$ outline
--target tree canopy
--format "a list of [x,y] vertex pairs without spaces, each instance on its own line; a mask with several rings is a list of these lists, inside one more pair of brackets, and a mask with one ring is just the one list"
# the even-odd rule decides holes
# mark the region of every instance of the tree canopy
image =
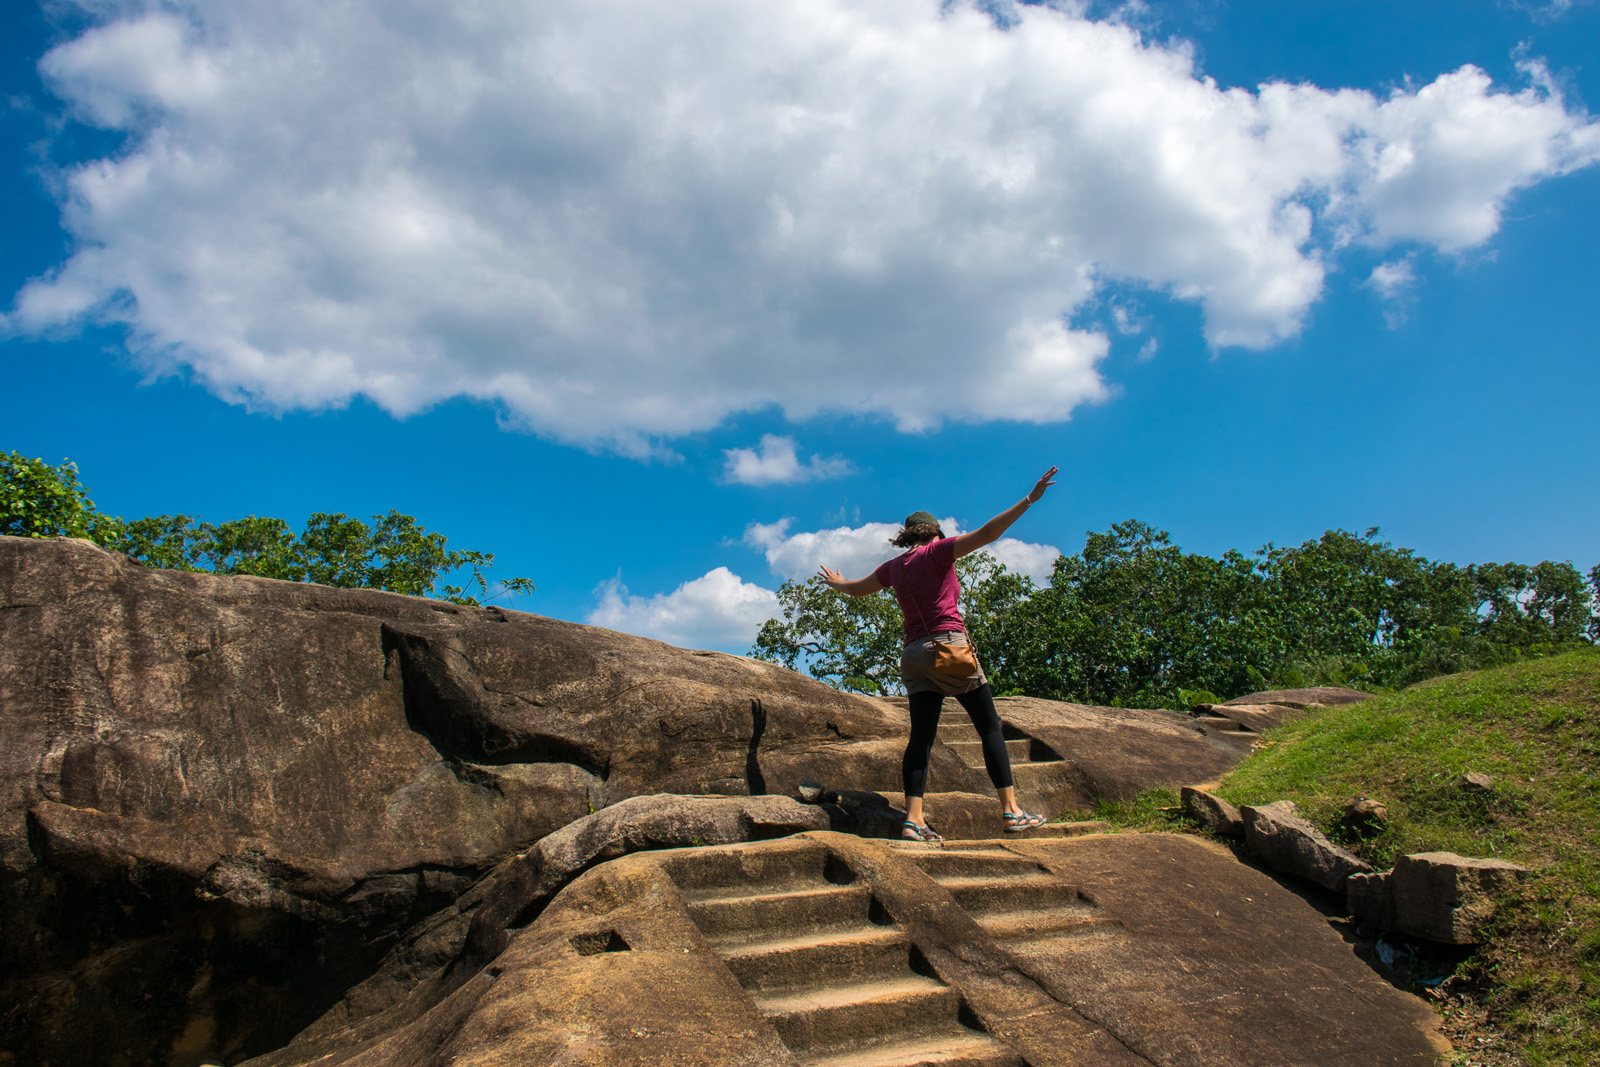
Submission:
[[[1556,651],[1600,640],[1600,565],[1587,578],[1570,563],[1489,563],[1467,566],[1431,561],[1379,539],[1377,528],[1358,534],[1336,529],[1295,547],[1264,546],[1251,555],[1232,550],[1217,558],[1186,552],[1149,524],[1131,520],[1088,535],[1081,552],[1057,558],[1048,587],[1040,588],[981,553],[958,561],[963,585],[962,613],[996,691],[1105,705],[1181,706],[1272,687],[1330,684],[1391,689],[1435,675]],[[897,690],[901,615],[888,591],[862,598],[843,597],[815,580],[785,583],[778,594],[784,616],[764,625],[751,653],[857,691],[889,694]]]
[[[33,537],[64,536],[85,538],[148,566],[309,582],[347,588],[372,588],[475,605],[490,597],[488,571],[495,565],[493,553],[449,549],[445,535],[428,531],[412,517],[395,511],[373,516],[371,524],[341,513],[314,513],[297,534],[283,519],[251,516],[215,524],[185,515],[163,515],[130,520],[100,514],[77,479],[77,468],[68,460],[56,466],[9,451],[0,455],[0,534]],[[535,588],[528,578],[497,579],[500,592],[531,592]],[[460,586],[446,583],[444,577],[464,571]]]

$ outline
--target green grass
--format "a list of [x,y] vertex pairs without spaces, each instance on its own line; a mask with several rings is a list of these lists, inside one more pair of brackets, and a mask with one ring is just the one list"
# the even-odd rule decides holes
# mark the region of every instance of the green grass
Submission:
[[[1442,850],[1472,856],[1503,858],[1530,868],[1531,874],[1504,904],[1485,943],[1461,964],[1453,988],[1464,991],[1446,1006],[1447,1028],[1463,1047],[1456,1063],[1524,1063],[1537,1066],[1600,1064],[1600,651],[1589,650],[1437,679],[1367,702],[1318,712],[1266,734],[1260,747],[1215,792],[1238,805],[1293,799],[1305,816],[1378,867],[1388,867],[1401,854]],[[1126,804],[1103,804],[1094,815],[1126,830],[1173,829],[1175,794],[1154,789]],[[1357,794],[1379,799],[1390,809],[1387,829],[1368,841],[1339,838],[1336,823],[1343,805]],[[1488,794],[1467,794],[1455,784],[1468,770],[1493,774],[1497,787]]]

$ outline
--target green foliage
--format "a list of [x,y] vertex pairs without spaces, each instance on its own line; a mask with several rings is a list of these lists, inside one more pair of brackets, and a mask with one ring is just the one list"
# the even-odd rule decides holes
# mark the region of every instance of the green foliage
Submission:
[[77,479],[77,467],[68,460],[55,467],[37,458],[29,459],[14,450],[0,454],[0,535],[31,537],[71,537],[98,540],[114,535],[119,521],[100,514]]
[[[345,588],[371,588],[418,596],[435,596],[472,606],[507,592],[530,593],[535,589],[529,578],[510,578],[498,582],[501,590],[490,596],[487,573],[494,563],[493,554],[472,550],[451,550],[444,535],[428,531],[412,517],[393,510],[367,523],[340,513],[314,513],[298,535],[282,519],[252,516],[214,524],[186,515],[162,515],[128,521],[99,514],[78,481],[76,467],[68,461],[56,468],[13,452],[0,456],[0,533],[32,537],[61,536],[84,537],[151,567],[311,582]],[[439,584],[446,575],[466,571],[461,585]]]
[[[121,538],[108,545],[149,566],[310,582],[344,588],[372,588],[419,596],[436,596],[470,606],[489,598],[486,570],[494,565],[492,553],[449,550],[445,536],[425,530],[413,517],[391,510],[387,515],[374,516],[372,525],[340,513],[314,513],[297,536],[282,519],[249,517],[215,525],[181,515],[146,518],[128,523]],[[527,578],[512,578],[500,582],[502,592],[532,592],[534,587]],[[441,576],[466,568],[465,585],[439,585]]]
[[[1447,673],[1513,662],[1587,644],[1600,636],[1593,595],[1600,590],[1600,566],[1586,579],[1569,563],[1455,565],[1433,562],[1379,540],[1375,528],[1358,535],[1337,529],[1292,548],[1267,545],[1250,557],[1233,550],[1218,558],[1183,552],[1164,531],[1133,520],[1087,536],[1080,554],[1058,557],[1049,586],[1041,590],[981,554],[962,559],[963,615],[997,691],[1113,706],[1183,706],[1268,688],[1334,684],[1381,691]],[[893,692],[897,681],[899,614],[887,593],[853,602],[813,582],[779,591],[786,615],[765,625],[752,654],[864,692]]]

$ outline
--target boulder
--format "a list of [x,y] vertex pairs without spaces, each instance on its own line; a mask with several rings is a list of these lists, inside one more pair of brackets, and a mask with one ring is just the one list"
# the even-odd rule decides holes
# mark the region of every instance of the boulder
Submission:
[[453,1062],[495,1067],[525,1064],[789,1067],[796,1062],[1019,1063],[1066,1067],[1361,1067],[1428,1062],[1447,1048],[1431,1010],[1393,988],[1362,964],[1316,910],[1219,847],[1195,838],[1161,834],[999,842],[960,849],[871,841],[825,831],[775,841],[639,853],[596,865],[569,885],[485,967],[425,1010],[397,1005],[368,1027],[321,1033],[249,1062],[249,1067],[416,1067]]
[[1303,709],[1314,706],[1336,706],[1374,699],[1374,694],[1338,687],[1308,687],[1304,688],[1266,691],[1244,695],[1225,702],[1220,706],[1274,704]]
[[1347,879],[1352,873],[1372,871],[1370,865],[1330,841],[1311,824],[1299,816],[1293,801],[1280,801],[1262,806],[1244,806],[1241,811],[1245,826],[1245,841],[1253,853],[1273,869],[1307,879],[1335,892],[1345,892]]
[[1245,833],[1244,821],[1239,809],[1227,801],[1197,788],[1186,786],[1180,790],[1181,805],[1186,815],[1217,836],[1235,838],[1243,837]]
[[1358,795],[1347,802],[1343,810],[1340,821],[1344,830],[1362,838],[1369,838],[1381,832],[1386,824],[1388,817],[1388,807],[1380,801]]
[[1499,897],[1526,875],[1526,869],[1506,861],[1463,857],[1446,851],[1402,856],[1390,873],[1352,875],[1346,892],[1349,911],[1367,926],[1447,944],[1468,945],[1477,943],[1480,931],[1494,914]]

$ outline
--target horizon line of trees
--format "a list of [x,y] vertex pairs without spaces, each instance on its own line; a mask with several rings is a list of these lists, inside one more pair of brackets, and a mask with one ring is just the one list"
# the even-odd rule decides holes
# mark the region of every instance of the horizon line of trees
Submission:
[[[981,552],[960,560],[963,616],[995,692],[1109,706],[1186,707],[1272,688],[1335,685],[1371,690],[1396,689],[1427,678],[1592,645],[1600,638],[1600,564],[1585,575],[1569,562],[1457,564],[1433,561],[1379,539],[1376,526],[1359,535],[1336,528],[1292,548],[1267,544],[1249,556],[1232,549],[1218,558],[1183,551],[1166,532],[1134,519],[1088,535],[1082,551],[1057,558],[1048,586],[1040,587]],[[857,599],[836,594],[815,579],[785,582],[777,593],[784,617],[763,624],[751,656],[803,671],[843,689],[883,695],[897,693],[902,614],[889,591]]]
[[[474,607],[503,593],[532,593],[535,585],[527,578],[497,579],[498,591],[490,595],[488,572],[494,565],[493,553],[449,548],[445,535],[429,531],[412,517],[392,510],[368,523],[341,513],[314,512],[297,534],[283,519],[252,516],[214,524],[189,515],[161,515],[129,520],[102,513],[95,507],[70,460],[54,465],[11,451],[0,453],[0,534],[29,537],[78,537],[123,554],[145,566],[229,575],[247,575],[348,588],[372,588],[410,595],[431,596]],[[447,584],[444,577],[465,570],[461,585]]]

